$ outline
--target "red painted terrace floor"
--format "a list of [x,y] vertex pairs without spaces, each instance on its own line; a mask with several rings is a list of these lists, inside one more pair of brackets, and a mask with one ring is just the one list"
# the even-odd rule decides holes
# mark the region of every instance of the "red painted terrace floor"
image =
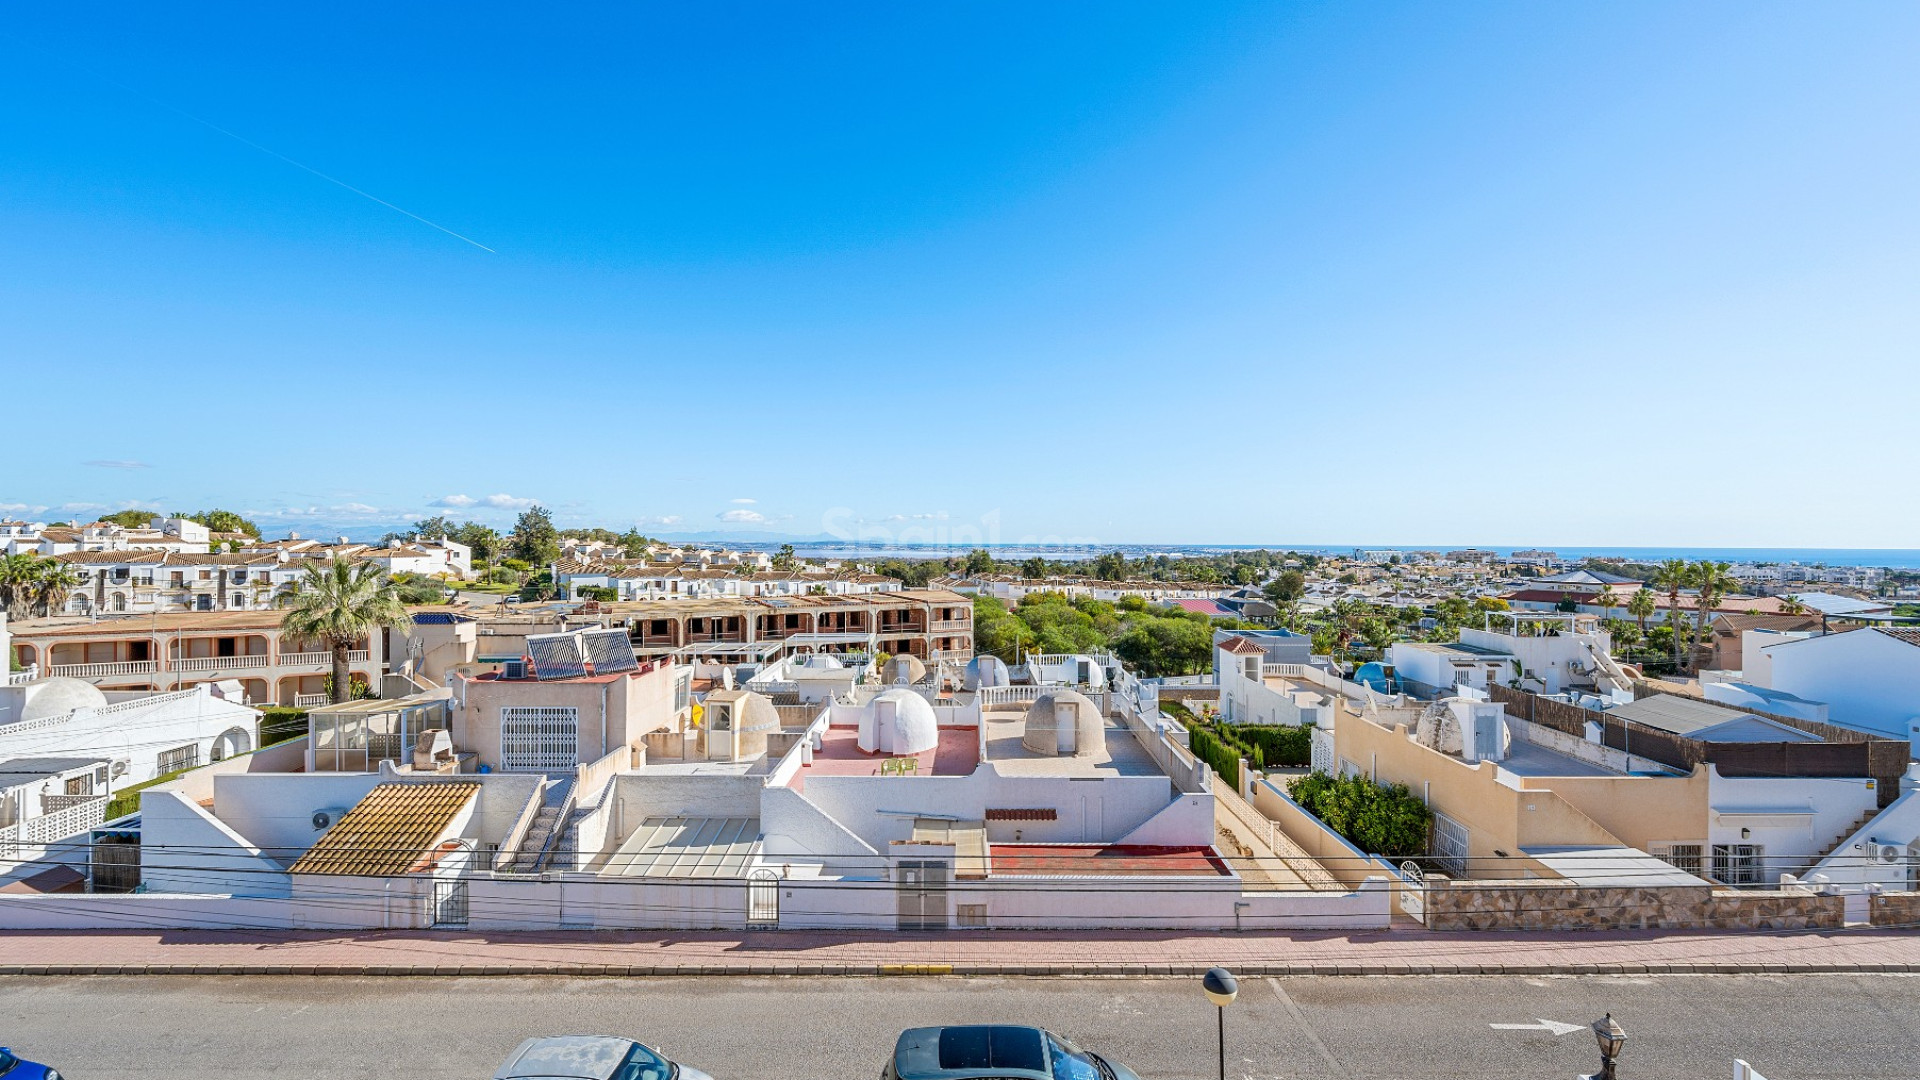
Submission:
[[914,757],[920,762],[916,775],[969,776],[979,764],[979,731],[973,727],[939,729],[939,742],[937,748],[916,755],[869,754],[858,749],[856,729],[849,727],[832,727],[824,734],[822,748],[814,754],[812,763],[803,770],[803,774],[831,776],[862,776],[879,775],[882,763],[893,757]]
[[1169,846],[1069,844],[994,844],[989,849],[993,877],[1060,876],[1228,876],[1228,869],[1211,848],[1200,846]]

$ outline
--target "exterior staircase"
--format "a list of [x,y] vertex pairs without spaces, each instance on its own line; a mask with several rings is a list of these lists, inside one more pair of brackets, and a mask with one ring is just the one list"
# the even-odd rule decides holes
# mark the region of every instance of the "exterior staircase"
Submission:
[[544,794],[543,802],[508,868],[512,873],[535,873],[545,868],[554,843],[556,830],[569,831],[561,829],[563,814],[567,817],[566,825],[572,826],[572,780],[565,780],[549,785]]

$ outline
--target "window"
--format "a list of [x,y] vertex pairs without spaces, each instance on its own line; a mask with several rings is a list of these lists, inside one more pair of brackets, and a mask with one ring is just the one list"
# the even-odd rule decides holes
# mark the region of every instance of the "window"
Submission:
[[501,714],[502,763],[505,771],[539,772],[574,768],[578,763],[577,709],[570,707],[502,707]]
[[93,794],[93,783],[91,775],[66,778],[64,786],[64,793],[69,796],[89,796]]
[[1088,1054],[1050,1034],[1046,1038],[1052,1075],[1057,1080],[1104,1080],[1103,1074]]
[[636,1044],[629,1053],[626,1059],[613,1073],[613,1080],[666,1080],[673,1073],[670,1066],[643,1046]]
[[199,747],[196,743],[161,752],[158,756],[158,771],[162,775],[195,767],[199,764]]
[[1712,848],[1712,876],[1721,883],[1729,885],[1745,885],[1758,884],[1764,881],[1764,859],[1762,846],[1753,844],[1714,844]]
[[124,593],[116,592],[111,595],[110,600],[110,606],[112,611],[117,612],[125,612],[127,609],[127,598]]
[[1653,854],[1679,869],[1697,876],[1704,876],[1703,853],[1703,845],[1696,843],[1671,843],[1664,845],[1654,845]]

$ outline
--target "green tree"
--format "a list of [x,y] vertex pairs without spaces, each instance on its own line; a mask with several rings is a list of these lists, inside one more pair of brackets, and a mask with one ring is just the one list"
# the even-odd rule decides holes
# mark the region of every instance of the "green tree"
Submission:
[[990,552],[982,548],[976,548],[969,552],[962,566],[962,572],[969,576],[977,576],[991,574],[995,567],[995,562]]
[[147,527],[155,515],[150,511],[134,509],[129,509],[102,516],[99,520],[129,529],[143,529]]
[[1667,624],[1675,630],[1671,637],[1673,651],[1672,664],[1677,671],[1681,663],[1681,634],[1677,631],[1682,622],[1679,605],[1679,597],[1682,590],[1690,586],[1693,581],[1693,568],[1685,559],[1665,559],[1658,565],[1650,583],[1656,588],[1665,590],[1668,597]]
[[412,623],[394,583],[375,563],[355,563],[339,558],[308,566],[295,591],[283,600],[287,607],[281,623],[282,633],[325,644],[332,655],[332,702],[343,703],[350,696],[349,655],[354,646],[381,628],[406,628]]
[[1264,586],[1263,592],[1276,606],[1289,601],[1298,601],[1304,596],[1306,585],[1305,575],[1300,570],[1285,570]]
[[1048,565],[1047,560],[1039,556],[1033,556],[1028,558],[1021,563],[1020,572],[1023,578],[1029,580],[1040,580],[1048,577]]
[[[1697,593],[1694,638],[1697,647],[1707,641],[1707,625],[1719,603],[1739,586],[1739,582],[1730,573],[1731,563],[1702,560],[1693,565],[1693,578]],[[1697,666],[1698,654],[1689,654],[1690,667]]]
[[28,616],[35,602],[37,583],[41,574],[41,565],[45,560],[31,551],[16,554],[0,556],[0,604],[4,605],[9,619],[17,621]]
[[1779,612],[1784,615],[1798,615],[1805,614],[1808,609],[1798,595],[1788,594],[1779,598]]
[[1653,589],[1642,587],[1636,590],[1628,599],[1625,606],[1626,611],[1635,618],[1640,637],[1645,640],[1647,634],[1646,620],[1657,610],[1657,601]]
[[510,550],[515,557],[530,565],[543,566],[552,563],[559,555],[558,533],[554,526],[551,511],[542,506],[536,505],[519,515],[510,538]]
[[782,544],[771,560],[771,565],[774,570],[784,572],[793,571],[797,565],[795,549],[791,543]]
[[1124,581],[1128,579],[1128,563],[1124,554],[1116,550],[1095,557],[1088,568],[1095,579],[1105,581]]
[[189,514],[179,512],[173,516],[196,522],[215,532],[242,533],[257,539],[262,535],[258,525],[235,512],[219,509],[212,509]]
[[1601,607],[1603,620],[1610,618],[1611,610],[1620,604],[1618,595],[1614,591],[1611,585],[1604,585],[1593,598],[1593,604]]
[[501,538],[495,530],[481,523],[468,521],[459,526],[453,533],[453,540],[468,547],[474,560],[485,563],[491,563],[501,551]]
[[413,538],[421,540],[442,540],[453,536],[457,528],[449,518],[439,515],[414,523],[412,532]]
[[651,542],[649,538],[639,533],[637,529],[630,529],[619,537],[623,555],[629,559],[641,559],[647,557]]

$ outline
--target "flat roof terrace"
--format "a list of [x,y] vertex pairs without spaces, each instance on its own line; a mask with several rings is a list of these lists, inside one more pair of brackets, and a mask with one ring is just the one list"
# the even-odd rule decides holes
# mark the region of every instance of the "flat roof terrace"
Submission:
[[1003,776],[1159,776],[1162,771],[1126,726],[1110,723],[1106,725],[1103,751],[1085,756],[1038,754],[1024,747],[1025,713],[1002,710],[985,714],[987,733],[987,758]]
[[1139,877],[1230,877],[1231,872],[1212,847],[1078,844],[995,844],[989,845],[990,877],[1128,876]]
[[813,754],[812,762],[803,769],[801,775],[850,776],[880,776],[883,763],[895,758],[911,757],[917,761],[917,769],[908,775],[969,776],[979,764],[978,729],[973,727],[943,727],[938,730],[939,742],[936,748],[916,755],[892,754],[870,754],[861,750],[857,742],[857,729],[850,727],[829,727],[822,737],[821,748]]

